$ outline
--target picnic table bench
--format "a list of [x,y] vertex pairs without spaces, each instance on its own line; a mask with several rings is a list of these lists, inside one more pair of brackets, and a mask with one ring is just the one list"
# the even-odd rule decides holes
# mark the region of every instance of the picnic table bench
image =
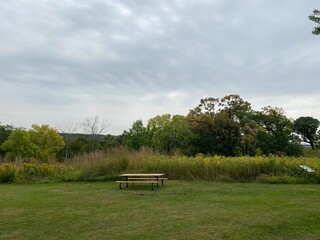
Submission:
[[119,188],[122,189],[122,184],[126,184],[126,188],[128,188],[128,185],[131,184],[150,184],[153,191],[155,183],[156,184],[158,189],[159,185],[159,181],[161,181],[162,185],[164,180],[167,180],[167,178],[164,178],[164,173],[125,173],[120,175],[121,177],[125,177],[125,180],[115,182],[119,183]]

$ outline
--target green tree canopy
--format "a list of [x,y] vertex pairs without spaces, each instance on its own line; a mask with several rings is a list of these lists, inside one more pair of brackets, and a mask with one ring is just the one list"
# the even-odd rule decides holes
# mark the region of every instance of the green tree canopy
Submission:
[[295,120],[294,123],[294,128],[295,132],[299,134],[304,142],[305,142],[309,143],[312,149],[315,149],[315,145],[317,129],[319,128],[320,122],[319,120],[309,116],[307,117],[301,117]]
[[231,117],[230,116],[228,111],[224,112],[217,113],[214,119],[214,127],[213,129],[216,146],[215,144],[215,153],[219,155],[232,156],[236,156],[237,154],[237,145],[239,144],[240,140],[240,124]]
[[19,128],[14,130],[13,130],[6,141],[1,145],[1,149],[6,152],[6,156],[12,158],[16,157],[21,158],[32,158],[35,147],[30,138],[30,136],[29,132],[23,129]]
[[294,141],[293,134],[293,122],[287,118],[282,108],[268,106],[263,108],[261,112],[256,112],[255,119],[261,128],[259,130],[257,134],[257,146],[262,150],[264,154],[270,154],[270,153],[278,155],[301,155],[301,150],[300,145]]
[[[11,125],[0,125],[0,145],[7,140],[9,136],[14,129],[15,128]],[[5,151],[0,148],[0,155],[4,155],[5,153]]]
[[55,129],[51,128],[47,125],[37,126],[39,125],[32,125],[32,128],[28,131],[21,129],[17,129],[13,130],[7,140],[1,145],[1,149],[5,150],[7,156],[11,157],[15,157],[30,158],[43,161],[47,161],[55,157],[58,152],[64,147],[64,143],[63,139],[60,135]]
[[175,115],[171,116],[170,114],[164,114],[160,116],[159,115],[155,117],[148,120],[147,128],[149,132],[149,136],[151,137],[151,146],[155,149],[161,152],[168,153],[172,153],[177,150],[184,153],[188,154],[189,149],[190,147],[189,142],[193,132],[190,131],[189,124],[185,117],[180,115]]
[[51,128],[47,125],[41,125],[41,126],[34,124],[30,130],[29,129],[30,138],[32,142],[35,146],[33,157],[38,160],[44,161],[48,161],[50,159],[55,158],[56,154],[63,148],[65,144],[62,137],[55,128]]
[[124,141],[125,145],[132,149],[138,150],[139,149],[144,146],[149,146],[150,144],[150,137],[146,127],[144,127],[143,122],[142,120],[136,120],[133,124],[131,128],[130,127],[129,132],[125,132],[124,137]]
[[318,35],[320,34],[320,10],[316,9],[314,9],[313,14],[312,13],[309,17],[309,19],[312,21],[318,24],[316,27],[315,26],[312,32],[313,34]]
[[[194,148],[197,152],[208,154],[215,154],[231,156],[237,155],[237,148],[241,143],[241,138],[245,135],[241,133],[241,126],[244,125],[243,120],[251,111],[251,104],[244,100],[238,95],[233,94],[220,98],[212,98],[212,97],[201,99],[200,104],[191,110],[186,118],[192,123],[191,128],[195,135]],[[248,138],[249,131],[247,131],[247,145],[249,142]]]

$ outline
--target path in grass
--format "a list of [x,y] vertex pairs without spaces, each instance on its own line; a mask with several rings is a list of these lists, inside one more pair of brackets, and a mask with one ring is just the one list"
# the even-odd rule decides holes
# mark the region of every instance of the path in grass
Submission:
[[136,186],[127,190],[119,190],[117,184],[112,182],[104,183],[65,183],[22,185],[0,185],[0,239],[140,239],[268,239],[320,239],[320,185],[280,185],[198,182],[167,181],[164,187],[152,192],[149,186]]

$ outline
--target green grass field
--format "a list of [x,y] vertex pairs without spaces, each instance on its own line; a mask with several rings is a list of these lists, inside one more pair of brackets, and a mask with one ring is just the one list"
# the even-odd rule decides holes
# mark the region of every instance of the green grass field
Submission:
[[139,239],[182,239],[320,239],[320,185],[279,185],[248,183],[224,183],[197,181],[192,182],[180,181],[167,181],[164,186],[152,192],[150,186],[131,186],[126,190],[119,190],[117,184],[113,182],[99,183],[61,183],[18,185],[14,184],[0,184],[0,239]]

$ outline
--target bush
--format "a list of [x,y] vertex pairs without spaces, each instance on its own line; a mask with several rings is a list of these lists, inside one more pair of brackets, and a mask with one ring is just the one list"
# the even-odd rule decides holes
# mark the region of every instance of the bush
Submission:
[[13,182],[15,177],[15,174],[17,169],[15,165],[14,164],[6,163],[7,164],[0,165],[0,183],[6,183]]
[[35,163],[22,163],[19,167],[17,173],[17,181],[22,182],[33,182],[46,181],[44,182],[51,181],[56,181],[60,180],[60,177],[63,167],[62,165],[55,164],[39,163]]

